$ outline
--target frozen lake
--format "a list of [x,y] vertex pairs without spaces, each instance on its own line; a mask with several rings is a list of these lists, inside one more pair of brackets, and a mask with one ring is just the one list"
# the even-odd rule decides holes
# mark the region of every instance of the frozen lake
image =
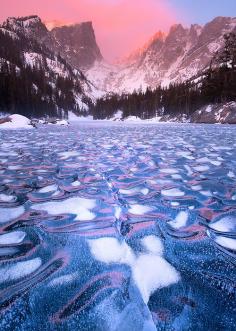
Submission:
[[235,330],[236,324],[236,159],[236,126],[205,125],[147,124],[104,123],[80,123],[67,128],[50,126],[36,130],[0,131],[0,331],[51,330],[131,331],[168,330]]

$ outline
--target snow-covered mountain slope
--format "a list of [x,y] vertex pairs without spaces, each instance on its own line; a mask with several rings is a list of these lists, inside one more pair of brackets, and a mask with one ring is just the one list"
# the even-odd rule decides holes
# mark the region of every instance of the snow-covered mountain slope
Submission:
[[[84,112],[88,111],[90,103],[103,94],[90,82],[87,79],[83,73],[78,67],[72,66],[57,52],[46,46],[52,38],[49,32],[39,17],[35,16],[21,18],[10,18],[6,20],[0,28],[1,47],[0,54],[0,72],[6,71],[4,73],[13,79],[16,73],[19,79],[24,77],[30,89],[29,93],[32,98],[36,97],[48,103],[56,108],[60,111],[68,110]],[[16,82],[16,93],[20,93],[19,82]],[[4,110],[7,106],[0,105]],[[25,91],[20,91],[23,95]],[[12,100],[13,104],[17,101]]]
[[215,52],[219,50],[223,45],[224,35],[236,29],[236,18],[222,17],[218,17],[202,27],[198,25],[193,25],[189,28],[185,28],[180,24],[171,27],[167,36],[159,32],[142,48],[131,54],[131,56],[125,59],[115,66],[108,65],[103,61],[97,62],[85,73],[94,84],[108,92],[129,92],[140,89],[144,90],[148,87],[154,88],[160,85],[167,86],[171,83],[185,81],[197,75],[208,66]]

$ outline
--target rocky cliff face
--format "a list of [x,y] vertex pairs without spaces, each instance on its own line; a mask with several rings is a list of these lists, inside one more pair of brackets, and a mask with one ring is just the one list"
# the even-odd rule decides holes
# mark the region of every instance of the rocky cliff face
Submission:
[[2,28],[12,32],[24,34],[26,37],[35,39],[40,40],[41,40],[47,37],[48,33],[48,31],[46,27],[38,16],[28,16],[24,17],[11,17],[9,18],[3,23]]
[[155,35],[152,39],[143,49],[139,50],[123,61],[116,66],[109,66],[102,62],[98,62],[91,68],[87,72],[88,77],[101,88],[108,91],[131,92],[140,88],[144,90],[148,87],[154,88],[159,85],[165,86],[175,82],[182,82],[193,77],[208,66],[215,52],[219,50],[223,44],[223,36],[236,28],[236,18],[218,17],[214,20],[202,27],[196,24],[187,29],[180,24],[172,26],[167,36],[159,33]]
[[55,28],[51,31],[51,35],[55,41],[54,44],[54,50],[60,53],[68,62],[71,66],[77,69],[79,68],[83,70],[90,68],[94,63],[96,61],[102,61],[102,56],[98,46],[97,45],[93,27],[91,22],[84,22],[86,23],[77,24],[69,26],[64,26]]
[[217,123],[226,124],[236,124],[236,102],[229,102],[224,104],[208,105],[195,112],[191,117],[191,122],[196,123],[202,123],[213,124]]
[[93,65],[95,61],[101,61],[102,57],[101,53],[97,45],[94,30],[91,22],[87,22],[73,25],[56,27],[49,31],[45,25],[38,16],[27,16],[29,17],[15,18],[8,18],[3,24],[2,28],[15,33],[20,33],[30,38],[37,40],[37,42],[46,46],[55,54],[59,54],[70,64],[72,68],[79,70],[88,70]]

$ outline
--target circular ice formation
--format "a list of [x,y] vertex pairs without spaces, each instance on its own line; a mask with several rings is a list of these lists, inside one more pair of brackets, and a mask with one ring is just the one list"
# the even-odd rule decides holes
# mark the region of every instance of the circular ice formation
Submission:
[[220,218],[218,218],[210,224],[209,225],[210,228],[219,232],[229,233],[230,232],[236,232],[236,215],[234,214],[229,214],[224,216],[223,216]]
[[49,212],[47,213],[51,215],[68,214],[73,214],[77,215],[75,220],[86,221],[92,220],[95,218],[95,214],[90,211],[92,209],[96,206],[96,202],[95,200],[76,197],[74,197],[62,201],[54,202],[49,202],[38,204],[32,206],[32,209]]
[[0,235],[0,245],[8,245],[17,244],[21,243],[24,239],[26,234],[22,231],[13,231],[15,232],[11,232],[4,234]]
[[215,238],[215,242],[219,245],[227,249],[233,250],[236,251],[236,239],[224,237],[225,236],[218,236]]
[[42,262],[40,258],[35,258],[30,260],[16,263],[12,265],[8,265],[0,269],[0,283],[13,280],[19,279],[32,273],[38,269],[41,266]]

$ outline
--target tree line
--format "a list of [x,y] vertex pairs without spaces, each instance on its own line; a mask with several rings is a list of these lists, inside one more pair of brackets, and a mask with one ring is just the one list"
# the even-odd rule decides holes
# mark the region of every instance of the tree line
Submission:
[[139,91],[135,91],[131,94],[112,94],[97,100],[96,104],[90,109],[95,119],[100,119],[111,118],[119,110],[123,112],[123,118],[130,116],[136,116],[142,119],[152,118],[158,116],[168,115],[175,116],[181,114],[190,115],[200,108],[208,104],[224,103],[230,101],[236,101],[236,33],[233,32],[224,36],[224,45],[222,49],[215,54],[209,66],[199,75],[186,82],[177,84],[172,84],[164,88],[160,86],[153,90],[148,88],[145,92]]

